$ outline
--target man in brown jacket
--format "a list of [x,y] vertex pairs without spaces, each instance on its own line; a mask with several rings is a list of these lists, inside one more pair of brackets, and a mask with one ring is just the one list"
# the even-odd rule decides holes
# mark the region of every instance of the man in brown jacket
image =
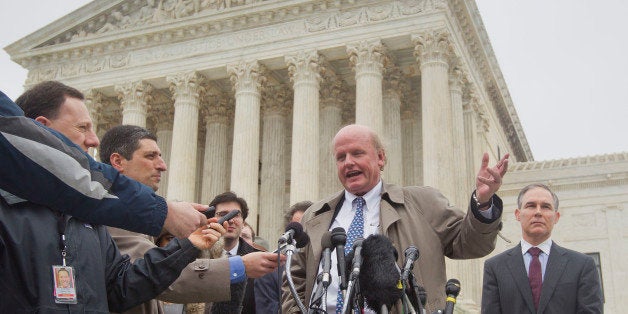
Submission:
[[[179,278],[164,292],[157,299],[174,303],[189,303],[225,301],[230,299],[232,284],[239,283],[249,278],[257,278],[275,270],[277,266],[275,253],[258,252],[239,257],[212,259],[198,259],[183,270]],[[111,165],[122,174],[150,187],[157,191],[161,177],[161,173],[167,169],[154,135],[145,129],[137,126],[127,125],[121,125],[110,129],[102,138],[100,149],[100,157],[103,162]],[[109,228],[110,233],[122,253],[130,255],[132,261],[140,257],[148,250],[156,246],[155,239],[149,236],[115,228]],[[157,300],[151,300],[125,313],[163,313],[162,304]],[[235,278],[230,274],[235,273],[240,273]]]
[[[338,177],[345,189],[337,194],[312,205],[305,213],[301,222],[311,239],[320,239],[324,233],[337,227],[343,227],[349,235],[355,217],[362,215],[362,238],[372,234],[380,234],[389,237],[400,253],[411,245],[417,246],[421,256],[413,270],[414,277],[427,293],[427,313],[444,308],[445,302],[444,288],[446,280],[444,256],[457,259],[484,257],[493,250],[500,223],[503,202],[494,194],[499,188],[508,165],[508,153],[492,168],[488,168],[488,154],[484,154],[481,167],[476,180],[476,187],[470,202],[470,215],[450,206],[448,201],[438,190],[428,187],[403,187],[383,183],[380,173],[386,162],[385,152],[377,135],[366,126],[350,125],[341,129],[333,139],[334,157],[337,165]],[[294,257],[291,273],[299,296],[304,305],[309,303],[318,273],[322,249],[320,242],[312,241]],[[332,254],[332,283],[327,290],[327,313],[337,313],[338,277],[336,267],[336,255]],[[300,312],[284,279],[283,292],[283,313]],[[403,253],[396,262],[402,267]]]

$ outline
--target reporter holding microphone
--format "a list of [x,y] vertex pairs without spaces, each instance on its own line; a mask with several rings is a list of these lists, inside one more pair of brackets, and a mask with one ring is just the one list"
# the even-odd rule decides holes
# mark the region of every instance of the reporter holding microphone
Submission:
[[[499,189],[508,164],[508,155],[504,156],[494,167],[490,168],[488,154],[484,155],[467,214],[449,205],[448,201],[438,190],[428,187],[403,187],[382,182],[381,173],[386,163],[386,154],[378,135],[366,126],[358,125],[348,125],[340,130],[333,139],[333,155],[336,163],[338,178],[345,189],[314,204],[307,210],[302,219],[304,229],[312,239],[319,239],[326,232],[338,227],[345,229],[347,235],[345,250],[350,250],[355,239],[367,237],[372,234],[380,234],[389,238],[395,246],[402,250],[414,244],[421,252],[421,257],[412,272],[419,285],[425,287],[428,299],[426,306],[428,312],[445,306],[445,296],[442,288],[446,281],[444,256],[457,259],[484,257],[493,250],[500,222],[502,209],[501,200],[494,193]],[[305,303],[311,298],[316,277],[321,270],[321,245],[314,240],[295,256],[291,271],[299,297]],[[333,280],[327,291],[327,313],[341,313],[344,297],[339,297],[339,282],[336,256],[332,255],[331,275]],[[299,312],[284,280],[283,291],[283,313]],[[397,264],[402,266],[402,257],[397,259]],[[391,312],[396,313],[401,309],[393,308]]]

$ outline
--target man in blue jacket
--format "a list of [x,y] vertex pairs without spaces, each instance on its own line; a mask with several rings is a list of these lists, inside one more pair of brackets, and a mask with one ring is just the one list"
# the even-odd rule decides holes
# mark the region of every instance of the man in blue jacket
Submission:
[[[195,259],[201,249],[210,248],[226,230],[212,220],[202,219],[203,227],[190,234],[187,239],[175,239],[167,247],[152,249],[142,258],[131,264],[127,255],[122,256],[105,228],[85,221],[107,221],[116,223],[122,227],[132,227],[139,231],[157,233],[161,230],[159,205],[163,215],[166,209],[165,202],[143,185],[118,175],[116,171],[95,162],[63,136],[21,115],[21,110],[4,95],[0,93],[0,204],[0,272],[3,276],[0,286],[0,312],[97,312],[122,311],[152,298],[168,287],[179,275],[182,269]],[[83,105],[64,103],[54,119],[79,120],[86,109]],[[54,278],[55,270],[66,269],[72,275],[70,288],[59,286]],[[150,226],[141,229],[144,217]],[[135,204],[137,212],[130,211]]]
[[[19,197],[51,208],[84,220],[91,223],[103,224],[155,236],[159,235],[164,227],[178,237],[186,237],[197,228],[204,224],[204,216],[197,210],[205,210],[207,206],[184,202],[167,202],[150,188],[122,176],[110,166],[97,162],[64,135],[24,116],[24,112],[4,94],[0,91],[0,172],[0,189]],[[61,101],[56,103],[58,112],[67,97],[64,91]],[[90,145],[90,140],[85,140],[80,146]],[[82,93],[79,99],[82,105]]]

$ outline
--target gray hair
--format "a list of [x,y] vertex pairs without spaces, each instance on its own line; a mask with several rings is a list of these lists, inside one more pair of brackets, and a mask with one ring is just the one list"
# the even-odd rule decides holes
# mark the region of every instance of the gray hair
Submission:
[[522,205],[522,199],[525,194],[532,189],[536,188],[540,188],[545,190],[549,192],[551,195],[553,199],[554,203],[554,209],[557,211],[559,207],[559,200],[557,196],[547,185],[540,183],[534,183],[526,186],[520,191],[518,196],[517,199],[517,204],[519,209],[521,209]]

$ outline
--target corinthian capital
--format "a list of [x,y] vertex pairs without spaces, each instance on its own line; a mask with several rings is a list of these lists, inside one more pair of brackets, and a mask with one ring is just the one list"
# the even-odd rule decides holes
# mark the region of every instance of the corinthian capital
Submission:
[[202,75],[195,71],[193,71],[167,76],[166,79],[169,84],[170,82],[170,90],[173,94],[175,99],[175,105],[177,104],[177,100],[183,100],[190,101],[193,103],[197,103],[201,95],[204,91],[203,84],[205,79]]
[[316,50],[310,50],[308,51],[301,51],[297,53],[285,56],[285,60],[288,66],[288,70],[292,81],[297,82],[305,80],[314,80],[318,83],[321,79],[319,63],[323,61]]
[[269,86],[263,90],[262,95],[262,109],[264,113],[269,114],[276,113],[284,116],[288,114],[290,110],[290,105],[288,104],[292,101],[293,97],[290,89],[286,85],[280,84],[282,85]]
[[96,90],[92,89],[83,92],[85,98],[84,102],[89,112],[90,116],[94,121],[98,121],[100,116],[103,100],[104,102],[104,95]]
[[350,61],[354,66],[356,71],[363,70],[374,70],[381,72],[384,65],[386,56],[385,55],[386,51],[385,46],[383,46],[380,40],[371,40],[369,41],[365,40],[356,43],[348,44],[346,50]]
[[412,40],[415,45],[414,54],[418,61],[423,65],[436,62],[447,64],[448,57],[450,57],[453,53],[453,47],[450,40],[448,32],[444,29],[438,29],[434,30],[429,30],[422,33],[412,35]]
[[133,82],[129,82],[118,85],[115,86],[115,90],[118,94],[118,98],[120,99],[123,109],[130,107],[139,107],[143,110],[148,110],[148,104],[152,99],[151,93],[153,90],[153,86],[143,81],[135,81]]
[[230,114],[231,116],[230,108],[228,105],[228,101],[223,94],[215,97],[215,101],[210,104],[206,107],[206,111],[205,120],[208,123],[214,123],[227,124],[229,120]]
[[242,61],[230,64],[227,65],[227,71],[230,75],[230,79],[236,91],[252,91],[259,92],[266,79],[264,75],[265,67],[256,61],[249,62]]

